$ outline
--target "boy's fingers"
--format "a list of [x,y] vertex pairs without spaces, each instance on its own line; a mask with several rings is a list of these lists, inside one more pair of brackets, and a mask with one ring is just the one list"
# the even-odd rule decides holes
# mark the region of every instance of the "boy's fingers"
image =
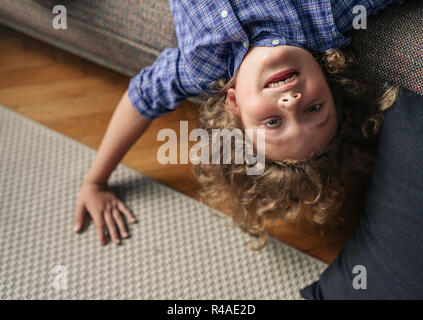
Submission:
[[107,227],[110,235],[112,239],[116,244],[120,244],[120,241],[117,229],[110,210],[106,210],[104,216]]
[[123,238],[127,238],[128,236],[128,234],[125,223],[120,213],[117,208],[114,208],[113,211],[113,217],[119,229],[119,231],[121,235]]
[[118,208],[125,216],[131,223],[135,223],[136,221],[135,217],[133,215],[123,202],[122,202],[118,200],[117,203]]
[[74,222],[73,231],[78,232],[82,229],[83,224],[87,211],[83,203],[79,202],[77,202],[75,212],[74,218]]
[[98,236],[99,242],[102,246],[103,245],[106,243],[105,224],[103,216],[103,215],[100,211],[100,213],[92,214],[92,216],[94,223],[96,225]]

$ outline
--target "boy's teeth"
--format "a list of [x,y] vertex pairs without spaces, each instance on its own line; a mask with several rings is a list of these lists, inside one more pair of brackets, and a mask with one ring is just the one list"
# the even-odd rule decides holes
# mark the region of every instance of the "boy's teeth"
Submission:
[[280,87],[285,84],[292,82],[295,78],[296,77],[296,73],[293,73],[290,77],[284,80],[279,81],[274,83],[271,83],[267,86],[270,88],[275,88]]

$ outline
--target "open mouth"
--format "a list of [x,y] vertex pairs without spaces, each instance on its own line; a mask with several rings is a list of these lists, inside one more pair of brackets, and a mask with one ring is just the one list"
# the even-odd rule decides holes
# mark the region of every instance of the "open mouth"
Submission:
[[276,74],[270,77],[266,82],[264,88],[278,88],[283,86],[294,81],[298,75],[299,73],[295,70],[291,69],[289,70],[283,71]]

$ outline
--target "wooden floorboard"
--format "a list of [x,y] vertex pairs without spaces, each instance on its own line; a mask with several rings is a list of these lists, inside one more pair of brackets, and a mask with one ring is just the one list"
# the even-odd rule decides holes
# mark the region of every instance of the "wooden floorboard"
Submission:
[[[120,98],[127,88],[129,81],[128,77],[98,65],[8,28],[0,25],[0,103],[28,117],[97,150],[114,110]],[[179,132],[179,120],[188,120],[190,130],[195,128],[199,107],[185,100],[175,111],[154,121],[142,137],[123,158],[122,163],[136,170],[194,198],[198,198],[197,193],[198,185],[191,173],[191,165],[161,165],[156,158],[157,151],[160,144],[156,138],[161,128],[171,128]],[[267,229],[271,235],[329,264],[344,246],[357,220],[355,218],[347,227],[321,235],[317,229],[307,225],[289,225],[278,219],[274,219]],[[363,191],[366,186],[368,177],[358,177],[353,185],[348,204],[343,210],[361,213],[364,196]]]

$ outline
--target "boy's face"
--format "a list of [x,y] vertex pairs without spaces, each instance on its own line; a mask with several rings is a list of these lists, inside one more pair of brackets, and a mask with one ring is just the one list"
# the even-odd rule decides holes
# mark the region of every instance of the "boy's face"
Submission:
[[[275,160],[302,160],[327,144],[336,133],[337,125],[336,109],[331,91],[326,81],[322,70],[312,55],[307,51],[298,47],[284,45],[275,47],[250,47],[239,68],[235,87],[228,90],[226,102],[226,108],[234,113],[241,119],[244,129],[266,129],[266,156]],[[284,84],[279,83],[277,88],[265,87],[267,80],[277,73],[292,69],[298,73]]]

